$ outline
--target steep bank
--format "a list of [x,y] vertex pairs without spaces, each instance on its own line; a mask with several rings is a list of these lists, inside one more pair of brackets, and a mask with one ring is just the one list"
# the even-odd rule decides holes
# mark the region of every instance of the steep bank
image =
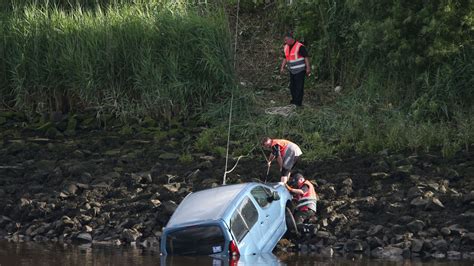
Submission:
[[[98,244],[127,244],[135,242],[150,248],[157,248],[162,228],[178,204],[187,193],[220,184],[225,160],[212,151],[199,152],[185,144],[196,140],[202,127],[168,129],[162,133],[147,133],[147,128],[135,128],[135,135],[125,135],[110,131],[78,129],[75,137],[58,136],[49,138],[39,131],[2,128],[0,179],[0,236],[13,241],[49,241],[82,242]],[[308,231],[299,237],[281,241],[278,249],[282,251],[311,250],[325,254],[335,252],[356,252],[384,258],[431,256],[437,258],[474,258],[474,203],[473,152],[459,154],[452,159],[444,159],[438,154],[399,154],[383,153],[371,156],[352,154],[340,159],[306,162],[299,165],[305,175],[318,183],[317,190],[320,196],[317,219],[307,226]],[[264,180],[264,162],[259,151],[244,159],[228,177],[230,183]],[[271,170],[271,180],[276,181],[278,176],[275,168]],[[78,124],[80,129],[84,120],[79,120]]]

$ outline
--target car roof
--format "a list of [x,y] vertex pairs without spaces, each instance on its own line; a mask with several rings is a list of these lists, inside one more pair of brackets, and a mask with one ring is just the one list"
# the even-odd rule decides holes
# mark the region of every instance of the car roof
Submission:
[[213,188],[191,193],[183,200],[170,219],[166,227],[172,227],[178,225],[207,220],[216,220],[220,219],[233,201],[240,192],[258,184],[256,183],[246,183],[242,184],[228,185]]

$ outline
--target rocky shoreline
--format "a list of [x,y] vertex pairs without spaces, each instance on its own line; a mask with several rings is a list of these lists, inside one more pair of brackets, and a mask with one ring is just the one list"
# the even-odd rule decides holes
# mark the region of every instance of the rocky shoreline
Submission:
[[[193,142],[202,127],[190,126],[162,129],[150,123],[138,127],[124,126],[104,130],[99,120],[77,117],[52,117],[50,123],[42,122],[33,127],[25,126],[19,117],[12,115],[0,115],[0,238],[16,242],[27,241],[105,244],[110,245],[138,245],[148,248],[158,249],[162,229],[179,203],[188,193],[220,184],[224,166],[224,158],[212,153],[189,151],[189,143]],[[358,253],[385,259],[411,258],[460,259],[474,259],[474,151],[457,154],[453,159],[444,159],[438,154],[403,154],[353,155],[325,161],[303,162],[298,166],[305,175],[318,184],[316,189],[321,199],[318,203],[318,216],[299,237],[281,239],[276,252],[315,252],[327,257],[340,253]],[[257,152],[251,157],[243,158],[234,172],[228,175],[228,184],[264,180],[265,166],[261,153]],[[273,179],[277,180],[277,171],[272,169]]]

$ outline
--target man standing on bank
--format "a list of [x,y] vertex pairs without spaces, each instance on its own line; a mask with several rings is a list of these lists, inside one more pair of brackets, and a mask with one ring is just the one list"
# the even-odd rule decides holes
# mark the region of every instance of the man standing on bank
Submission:
[[262,146],[267,149],[271,150],[270,156],[267,160],[268,167],[270,167],[273,160],[276,159],[279,165],[281,173],[281,177],[280,182],[284,183],[286,184],[290,175],[290,171],[295,165],[298,159],[302,152],[298,145],[288,140],[282,139],[272,139],[268,137],[262,138]]
[[308,53],[303,44],[299,42],[294,39],[291,33],[285,35],[284,42],[285,42],[284,49],[284,54],[285,56],[282,62],[280,70],[281,74],[283,74],[285,70],[285,65],[287,66],[290,73],[290,90],[292,99],[289,103],[301,107],[302,105],[304,90],[304,85],[305,75],[310,75],[311,69],[308,57]]

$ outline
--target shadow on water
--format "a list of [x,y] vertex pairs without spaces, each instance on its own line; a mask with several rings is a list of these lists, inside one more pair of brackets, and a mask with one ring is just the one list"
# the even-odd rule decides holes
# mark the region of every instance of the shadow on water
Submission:
[[442,261],[436,260],[426,261],[416,260],[394,261],[368,259],[361,256],[353,256],[326,258],[312,254],[286,254],[277,256],[273,254],[266,254],[242,257],[237,261],[230,261],[226,259],[207,257],[208,256],[196,257],[161,257],[159,251],[134,247],[99,246],[39,243],[30,242],[24,243],[13,243],[5,241],[0,241],[0,266],[15,265],[136,265],[184,265],[188,266],[207,265],[215,266],[260,265],[286,265],[290,266],[321,265],[347,266],[352,265],[382,265],[387,266],[404,265],[408,266],[419,265],[441,265],[445,266],[460,265],[474,265],[474,261]]

